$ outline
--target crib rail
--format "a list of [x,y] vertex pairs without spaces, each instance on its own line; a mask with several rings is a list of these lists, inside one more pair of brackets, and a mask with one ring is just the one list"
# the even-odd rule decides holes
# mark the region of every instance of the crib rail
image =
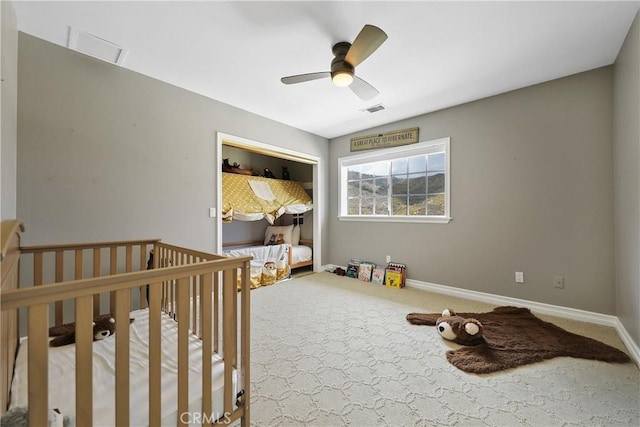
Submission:
[[[57,325],[63,318],[56,313],[65,300],[73,302],[75,308],[72,321],[76,321],[76,425],[93,426],[92,332],[91,321],[101,307],[95,300],[102,294],[111,294],[110,307],[116,319],[115,404],[116,426],[128,426],[130,421],[129,315],[133,290],[138,290],[141,300],[146,300],[148,288],[149,325],[149,425],[161,425],[161,316],[171,316],[178,324],[178,415],[189,411],[188,389],[189,381],[188,341],[190,333],[198,336],[202,342],[203,361],[211,359],[213,353],[221,354],[224,361],[224,421],[242,419],[242,425],[249,425],[249,319],[250,313],[249,262],[251,257],[229,258],[162,243],[156,240],[53,246],[34,246],[21,248],[23,254],[33,254],[34,286],[3,292],[0,303],[2,312],[26,308],[28,321],[28,375],[29,425],[47,425],[48,403],[41,393],[48,389],[48,334],[50,304],[55,305]],[[212,371],[210,363],[202,363],[202,414],[211,414]],[[56,283],[42,285],[42,258],[45,253],[54,253]],[[124,247],[124,273],[100,276],[102,252],[106,248],[109,254],[109,271],[119,264],[118,255]],[[146,267],[146,249],[154,246],[154,269],[129,272],[135,264],[132,249],[138,246],[138,268]],[[64,255],[65,251],[73,251],[75,279],[64,281]],[[237,407],[231,385],[234,368],[239,370],[238,389],[245,392]],[[93,253],[93,277],[82,279],[86,250]],[[237,293],[238,273],[242,287],[240,306]],[[186,424],[189,418],[178,416],[178,425]],[[238,339],[238,318],[240,322],[240,343]]]
[[[137,240],[89,243],[80,243],[31,246],[21,247],[21,265],[32,263],[32,268],[23,269],[23,275],[31,276],[22,280],[21,286],[38,286],[48,283],[58,283],[70,280],[78,280],[89,277],[97,277],[135,271],[143,270],[147,268],[148,253],[160,239]],[[115,311],[115,294],[110,295],[108,308],[101,308],[101,295],[96,293],[93,297],[93,310],[96,315]],[[131,291],[138,293],[138,297],[132,298],[132,305],[131,309],[146,308],[147,300],[142,297],[147,288],[142,287]],[[63,301],[56,301],[54,309],[55,326],[65,323]]]

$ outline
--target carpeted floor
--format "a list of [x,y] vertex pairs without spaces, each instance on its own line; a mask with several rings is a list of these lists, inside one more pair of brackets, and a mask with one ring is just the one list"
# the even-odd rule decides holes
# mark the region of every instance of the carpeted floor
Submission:
[[[487,304],[458,299],[409,288],[398,290],[320,272],[252,291],[252,425],[261,426],[561,426],[640,426],[640,371],[634,363],[616,364],[569,358],[561,358],[496,373],[482,375],[468,374],[447,363],[445,351],[458,346],[442,339],[433,327],[410,325],[405,319],[406,313],[439,311],[446,307],[459,311],[487,311],[494,307]],[[611,328],[544,316],[538,316],[572,332],[586,335],[623,350],[624,346]]]

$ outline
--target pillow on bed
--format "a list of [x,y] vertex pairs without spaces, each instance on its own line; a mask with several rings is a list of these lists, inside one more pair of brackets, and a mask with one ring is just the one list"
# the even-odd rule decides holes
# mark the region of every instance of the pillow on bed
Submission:
[[300,241],[300,227],[299,225],[295,225],[292,232],[292,245],[294,246],[298,246]]
[[265,233],[264,245],[269,245],[280,244],[285,243],[292,244],[292,239],[293,225],[286,226],[267,226]]

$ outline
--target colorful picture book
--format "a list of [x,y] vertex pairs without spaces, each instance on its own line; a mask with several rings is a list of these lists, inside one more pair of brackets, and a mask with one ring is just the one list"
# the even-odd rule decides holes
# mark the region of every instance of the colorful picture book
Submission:
[[370,282],[371,280],[373,269],[375,266],[375,264],[368,262],[362,262],[359,267],[358,278],[360,280],[366,282]]
[[398,263],[388,263],[385,273],[385,283],[386,287],[401,288],[405,286],[406,276],[406,265]]
[[385,283],[385,267],[383,266],[376,265],[373,269],[371,279],[371,283],[376,284],[384,285]]
[[360,260],[362,259],[352,258],[349,263],[347,267],[346,274],[347,277],[356,278],[358,278],[360,264],[364,261]]

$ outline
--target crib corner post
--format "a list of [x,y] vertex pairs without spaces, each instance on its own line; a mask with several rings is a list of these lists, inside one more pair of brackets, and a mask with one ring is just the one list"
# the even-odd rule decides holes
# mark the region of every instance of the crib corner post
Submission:
[[41,390],[48,390],[48,334],[49,308],[47,304],[38,304],[29,307],[28,312],[28,403],[29,410],[28,417],[28,425],[33,426],[48,425],[48,399],[42,399]]
[[241,426],[246,427],[250,426],[250,345],[250,261],[245,261],[242,273],[241,317],[241,359],[244,393],[243,400],[244,412],[241,421]]

